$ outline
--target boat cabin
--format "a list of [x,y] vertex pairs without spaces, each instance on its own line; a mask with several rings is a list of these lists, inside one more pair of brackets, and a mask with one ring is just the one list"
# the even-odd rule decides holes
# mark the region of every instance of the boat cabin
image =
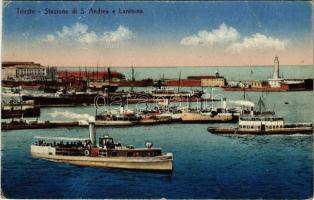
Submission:
[[120,157],[118,156],[125,157],[149,157],[158,156],[162,155],[162,152],[160,148],[152,148],[153,144],[149,142],[146,143],[146,148],[136,148],[132,145],[122,146],[120,142],[116,143],[114,143],[114,141],[112,137],[106,136],[104,136],[99,138],[99,147],[98,149],[99,153],[97,153],[101,156],[114,157]]
[[[124,146],[120,143],[115,143],[112,137],[107,136],[99,137],[99,146],[93,146],[91,139],[68,138],[58,137],[60,138],[50,138],[40,139],[33,144],[32,151],[36,153],[42,153],[50,155],[69,156],[80,156],[103,157],[148,157],[161,156],[163,151],[159,148],[152,148],[153,144],[147,141],[145,148],[136,148],[132,145]],[[52,139],[55,141],[50,141]]]
[[277,129],[284,128],[284,121],[282,117],[278,117],[273,115],[257,115],[251,116],[247,115],[249,116],[241,116],[239,120],[239,127],[237,128],[244,129],[268,129]]

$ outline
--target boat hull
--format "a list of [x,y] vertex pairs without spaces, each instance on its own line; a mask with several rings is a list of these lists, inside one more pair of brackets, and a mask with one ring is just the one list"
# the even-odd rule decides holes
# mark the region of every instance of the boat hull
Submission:
[[95,124],[97,126],[133,126],[135,123],[131,121],[121,121],[123,120],[117,121],[105,121],[105,120],[103,121],[99,120],[98,122],[96,119]]
[[35,103],[35,105],[46,106],[59,105],[57,106],[73,105],[73,106],[77,105],[81,105],[85,104],[89,105],[94,104],[94,101],[97,95],[95,94],[91,95],[81,95],[62,97],[52,97],[38,96],[26,95],[22,96],[23,101],[29,100],[33,100]]
[[172,153],[168,153],[162,156],[150,157],[103,157],[79,156],[70,156],[56,155],[52,155],[37,153],[31,151],[32,156],[38,158],[45,159],[50,161],[61,162],[82,166],[97,167],[106,168],[123,169],[128,170],[151,171],[171,173],[173,169],[173,164]]
[[219,134],[245,135],[280,135],[299,134],[311,134],[313,133],[313,129],[312,127],[308,127],[288,128],[284,128],[261,131],[260,129],[254,129],[248,130],[233,128],[215,128],[209,127],[207,130],[211,133],[215,134]]
[[10,130],[29,129],[45,129],[63,127],[75,127],[79,126],[79,122],[64,122],[60,121],[58,122],[50,121],[52,122],[47,121],[49,122],[43,122],[25,123],[8,123],[2,122],[1,125],[1,130]]
[[182,122],[187,123],[196,123],[219,122],[235,122],[237,121],[236,117],[230,114],[231,115],[219,115],[221,114],[215,115],[210,115],[199,113],[191,113],[185,112],[187,113],[182,113]]
[[141,125],[151,125],[164,124],[168,124],[176,122],[177,122],[181,121],[177,119],[173,119],[169,118],[171,119],[145,119],[141,120],[136,124]]

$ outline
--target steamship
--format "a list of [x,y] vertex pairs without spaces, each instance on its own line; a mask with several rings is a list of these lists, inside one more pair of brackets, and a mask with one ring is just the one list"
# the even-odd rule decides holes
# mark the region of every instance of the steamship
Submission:
[[238,114],[236,111],[232,111],[229,109],[227,109],[226,100],[224,97],[221,102],[222,103],[221,108],[216,108],[212,107],[209,109],[207,109],[183,111],[181,116],[182,122],[189,123],[198,123],[217,122],[222,122],[220,123],[229,122],[236,122],[238,119]]
[[[60,138],[53,138],[54,142],[45,142],[42,138],[33,144],[32,143],[30,151],[33,157],[35,157],[57,162],[62,162],[76,165],[107,168],[112,168],[130,170],[151,171],[171,173],[173,169],[173,157],[172,153],[163,153],[161,148],[153,148],[153,144],[147,141],[144,148],[136,148],[132,145],[122,146],[121,143],[115,143],[112,137],[106,135],[99,138],[98,145],[96,145],[96,132],[94,123],[89,123],[90,139],[68,138],[70,139]],[[45,140],[49,140],[51,138],[45,138]],[[60,139],[61,141],[55,142]]]
[[95,98],[101,94],[102,93],[96,92],[64,92],[59,91],[54,94],[34,95],[23,95],[22,97],[23,101],[32,100],[34,101],[36,105],[45,106],[49,106],[56,105],[60,106],[69,105],[81,105],[85,104],[89,105],[94,103]]
[[287,134],[298,134],[296,133],[305,134],[313,134],[313,127],[312,123],[294,123],[288,124],[284,122],[284,119],[273,114],[265,113],[261,113],[257,115],[252,113],[250,114],[241,115],[239,119],[238,126],[233,128],[208,127],[208,131],[215,134],[252,134],[256,135]]

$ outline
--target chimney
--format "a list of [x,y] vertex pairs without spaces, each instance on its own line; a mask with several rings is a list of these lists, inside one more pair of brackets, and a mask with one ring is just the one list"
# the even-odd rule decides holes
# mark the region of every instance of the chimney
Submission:
[[95,147],[96,145],[96,135],[95,124],[94,122],[90,122],[89,125],[90,138],[92,147]]
[[222,107],[225,111],[227,107],[226,98],[223,98],[222,105]]
[[253,116],[254,116],[254,107],[251,107],[250,111],[250,115]]

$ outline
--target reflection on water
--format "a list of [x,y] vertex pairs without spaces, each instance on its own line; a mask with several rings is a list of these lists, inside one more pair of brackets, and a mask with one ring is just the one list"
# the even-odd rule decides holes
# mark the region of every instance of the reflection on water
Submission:
[[282,135],[230,135],[224,134],[226,135],[218,135],[220,136],[232,139],[237,141],[243,144],[250,145],[256,145],[260,144],[261,145],[269,143],[271,141],[276,140],[281,142],[279,143],[288,143],[291,145],[296,145],[300,147],[302,147],[308,143],[309,141],[312,142],[313,136],[308,134],[302,134]]

